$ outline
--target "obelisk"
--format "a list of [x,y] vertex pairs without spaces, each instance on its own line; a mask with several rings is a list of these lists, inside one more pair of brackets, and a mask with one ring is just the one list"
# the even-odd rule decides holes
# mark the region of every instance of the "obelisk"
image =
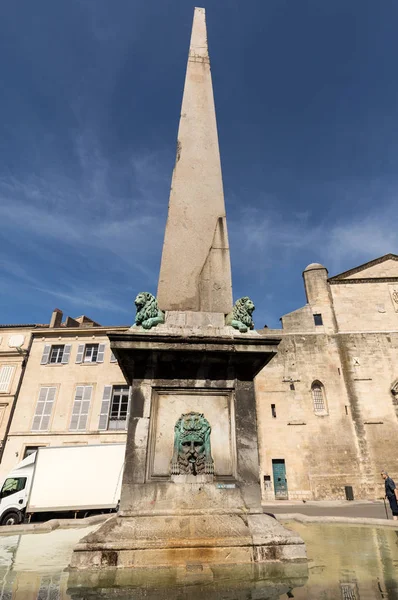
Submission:
[[167,311],[193,311],[227,313],[232,310],[232,291],[230,259],[217,128],[206,29],[204,8],[195,8],[178,135],[176,161],[172,177],[172,181],[158,288],[158,301],[161,308]]

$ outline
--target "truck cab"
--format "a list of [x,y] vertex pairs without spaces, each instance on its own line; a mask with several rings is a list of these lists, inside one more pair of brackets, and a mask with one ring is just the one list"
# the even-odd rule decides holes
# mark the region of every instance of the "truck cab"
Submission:
[[14,470],[7,475],[6,479],[2,482],[0,494],[0,525],[13,525],[21,523],[23,520],[28,499],[31,486],[35,460],[36,454],[34,453],[26,458],[17,465]]

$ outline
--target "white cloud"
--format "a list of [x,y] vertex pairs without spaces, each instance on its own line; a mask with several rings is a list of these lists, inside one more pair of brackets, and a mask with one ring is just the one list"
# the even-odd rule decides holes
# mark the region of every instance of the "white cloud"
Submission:
[[391,207],[385,212],[379,213],[376,211],[357,221],[337,224],[331,229],[328,239],[327,254],[331,264],[336,269],[340,269],[342,264],[347,264],[347,259],[352,260],[352,267],[356,266],[357,261],[366,261],[383,255],[391,252],[398,253],[398,230],[394,227],[398,214],[398,208],[392,211]]
[[35,176],[23,181],[10,176],[0,181],[0,217],[4,231],[8,230],[15,241],[24,234],[39,240],[55,240],[81,251],[82,246],[109,252],[130,267],[136,266],[140,271],[140,262],[136,257],[151,254],[154,239],[162,238],[167,201],[159,202],[159,187],[165,183],[157,155],[150,153],[142,153],[139,158],[132,156],[124,165],[120,166],[118,174],[126,179],[129,189],[124,191],[129,194],[128,198],[112,193],[111,178],[112,165],[104,158],[94,137],[85,132],[76,139],[76,150],[83,174],[79,192],[76,183],[58,175],[50,174],[46,177]]
[[[236,259],[245,264],[245,268],[258,269],[260,263],[265,267],[269,267],[276,263],[278,264],[285,263],[302,251],[312,247],[316,248],[323,233],[321,224],[314,227],[310,224],[309,215],[292,215],[289,219],[274,210],[249,209],[251,210],[240,211],[229,221],[232,244],[232,253]],[[258,257],[253,262],[253,256]]]
[[133,313],[133,307],[130,311],[110,299],[105,297],[103,289],[96,289],[92,286],[86,289],[81,286],[77,286],[75,287],[70,287],[68,291],[55,290],[51,288],[46,288],[36,287],[37,290],[48,295],[58,298],[70,304],[75,305],[80,308],[85,307],[102,310],[108,310],[126,313]]
[[[62,174],[48,172],[42,176],[31,176],[25,180],[9,176],[0,180],[0,220],[2,224],[2,236],[7,242],[8,254],[0,263],[2,282],[8,288],[36,291],[62,299],[66,304],[102,310],[129,312],[118,304],[117,297],[125,306],[126,292],[135,294],[138,281],[140,289],[155,290],[158,276],[158,264],[162,243],[168,198],[158,201],[164,196],[159,191],[165,183],[157,154],[143,152],[139,158],[132,156],[116,168],[124,184],[115,191],[112,185],[112,165],[102,155],[95,137],[86,133],[77,139],[76,148],[82,173],[81,182],[68,179]],[[12,259],[13,249],[19,259]],[[19,260],[22,255],[26,263]]]
[[[316,222],[310,212],[287,215],[273,210],[250,209],[240,210],[230,222],[231,237],[233,242],[232,249],[239,243],[238,259],[245,263],[245,268],[258,269],[260,263],[265,268],[275,264],[287,264],[292,260],[296,260],[300,255],[311,256],[314,262],[322,262],[330,271],[336,273],[390,252],[398,253],[398,230],[395,225],[398,214],[398,201],[394,198],[386,198],[381,196],[380,201],[349,216],[342,215],[333,221],[325,218]],[[256,253],[257,261],[251,260]]]

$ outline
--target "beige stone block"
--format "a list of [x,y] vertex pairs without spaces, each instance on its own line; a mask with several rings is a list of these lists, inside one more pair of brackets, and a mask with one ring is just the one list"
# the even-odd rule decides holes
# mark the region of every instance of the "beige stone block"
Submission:
[[252,562],[252,558],[253,552],[251,547],[243,546],[239,547],[213,547],[191,548],[173,548],[153,550],[137,550],[133,552],[125,551],[120,552],[118,566],[129,567],[142,567],[146,568],[150,565],[174,567],[185,567],[191,564],[226,565]]

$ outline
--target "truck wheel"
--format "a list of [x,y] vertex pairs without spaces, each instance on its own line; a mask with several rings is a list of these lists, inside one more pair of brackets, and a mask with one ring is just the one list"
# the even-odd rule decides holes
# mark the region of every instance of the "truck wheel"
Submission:
[[21,513],[18,511],[10,511],[3,516],[1,520],[1,525],[13,525],[20,524],[21,522]]

